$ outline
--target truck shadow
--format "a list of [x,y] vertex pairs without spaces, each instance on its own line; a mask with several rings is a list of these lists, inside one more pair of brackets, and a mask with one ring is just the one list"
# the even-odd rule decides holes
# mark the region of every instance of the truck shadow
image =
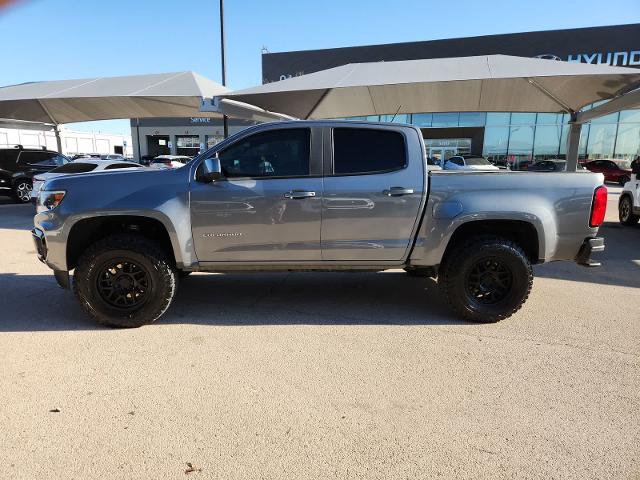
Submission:
[[[467,323],[454,317],[444,303],[437,286],[433,280],[412,278],[401,272],[381,273],[315,273],[195,274],[181,282],[177,295],[170,309],[157,323],[162,325],[177,324],[193,324],[219,326],[273,325],[447,325]],[[4,293],[3,311],[0,317],[0,332],[95,330],[104,328],[94,323],[82,310],[71,292],[59,289],[52,275],[20,275],[13,273],[1,273],[0,286]]]
[[603,266],[595,268],[586,268],[571,262],[553,262],[537,266],[534,269],[536,276],[570,281],[640,288],[640,234],[640,225],[630,227],[622,225],[616,222],[605,222],[598,233],[605,239],[605,251],[592,257],[601,262]]

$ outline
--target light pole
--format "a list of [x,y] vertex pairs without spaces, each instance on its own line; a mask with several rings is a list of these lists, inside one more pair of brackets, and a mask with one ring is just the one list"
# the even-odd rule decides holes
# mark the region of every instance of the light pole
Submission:
[[[226,87],[226,73],[225,50],[224,21],[224,0],[219,0],[220,28],[221,61],[221,73],[222,85]],[[228,117],[225,115],[223,115],[223,133],[225,140],[228,136]]]

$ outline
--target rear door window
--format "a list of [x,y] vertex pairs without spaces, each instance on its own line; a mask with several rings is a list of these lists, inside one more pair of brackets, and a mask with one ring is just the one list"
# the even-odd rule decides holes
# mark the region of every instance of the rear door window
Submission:
[[134,165],[127,163],[118,163],[107,166],[104,170],[122,169],[127,168],[134,168],[138,167],[138,165]]
[[77,173],[84,173],[92,171],[98,166],[92,163],[73,163],[73,162],[56,168],[51,171],[51,173],[70,173],[68,174]]
[[61,166],[69,162],[69,161],[66,157],[55,152],[39,151],[21,151],[17,162],[22,165],[56,166]]
[[378,173],[385,173],[405,168],[407,163],[406,149],[404,136],[398,132],[389,130],[356,128],[334,128],[333,133],[333,174],[339,175]]
[[15,167],[19,152],[19,150],[15,149],[6,149],[4,150],[0,150],[0,168],[9,170],[13,170]]

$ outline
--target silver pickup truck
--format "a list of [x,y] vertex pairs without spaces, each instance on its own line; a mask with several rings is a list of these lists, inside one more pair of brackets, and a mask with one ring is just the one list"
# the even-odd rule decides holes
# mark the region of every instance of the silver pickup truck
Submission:
[[100,173],[60,177],[47,181],[39,196],[33,236],[40,259],[53,269],[58,283],[65,288],[72,287],[83,308],[100,323],[130,328],[153,322],[168,309],[176,291],[179,278],[195,271],[214,272],[279,270],[374,271],[403,268],[409,275],[435,277],[454,311],[470,321],[493,322],[509,317],[523,305],[532,287],[532,264],[565,259],[592,266],[591,253],[605,249],[603,239],[596,236],[604,217],[607,195],[602,174],[583,173],[464,172],[429,171],[420,129],[407,125],[341,121],[304,121],[264,124],[246,129],[176,169]]

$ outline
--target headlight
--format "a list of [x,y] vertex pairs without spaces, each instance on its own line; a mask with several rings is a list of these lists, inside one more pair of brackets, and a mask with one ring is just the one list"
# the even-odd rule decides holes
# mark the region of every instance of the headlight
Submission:
[[65,191],[45,191],[41,190],[38,195],[37,208],[38,212],[51,210],[57,207],[62,201],[66,193]]

